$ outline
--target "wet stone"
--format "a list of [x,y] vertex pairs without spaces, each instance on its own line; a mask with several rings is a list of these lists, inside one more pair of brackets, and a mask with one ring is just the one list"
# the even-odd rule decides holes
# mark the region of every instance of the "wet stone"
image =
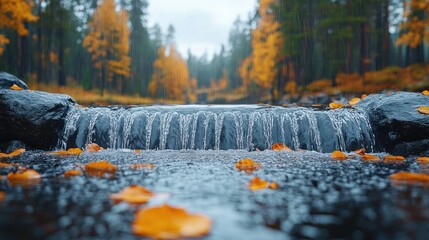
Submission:
[[[143,151],[137,154],[130,150],[106,150],[95,153],[84,153],[79,156],[62,157],[38,151],[28,151],[7,161],[38,169],[44,179],[37,185],[28,187],[12,186],[4,178],[0,182],[0,191],[6,192],[7,198],[0,206],[0,239],[139,239],[131,233],[131,226],[136,208],[126,203],[114,204],[109,198],[110,193],[115,193],[132,184],[140,184],[156,193],[166,193],[168,197],[152,201],[149,205],[168,203],[172,205],[186,208],[190,211],[208,215],[214,223],[210,234],[205,239],[403,239],[425,239],[429,233],[429,190],[422,186],[394,186],[387,176],[398,171],[427,171],[410,158],[403,164],[368,163],[357,159],[342,161],[333,161],[328,154],[307,151],[299,152],[289,152],[232,150],[224,151],[219,150]],[[69,179],[62,177],[63,171],[81,168],[75,165],[101,160],[106,160],[117,166],[118,170],[113,177],[98,178],[85,174]],[[248,182],[256,175],[268,181],[275,181],[280,185],[277,190],[262,190],[253,192],[248,189]],[[235,163],[242,158],[250,158],[261,163],[262,168],[250,174],[235,170]],[[155,165],[154,169],[133,170],[128,165],[132,163],[151,163]],[[0,169],[0,174],[5,176],[9,169]]]

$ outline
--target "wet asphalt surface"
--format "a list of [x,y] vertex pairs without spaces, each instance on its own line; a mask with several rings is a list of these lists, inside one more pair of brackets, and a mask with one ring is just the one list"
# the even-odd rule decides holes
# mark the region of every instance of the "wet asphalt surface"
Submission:
[[[209,216],[214,221],[211,233],[203,239],[408,239],[426,239],[429,235],[429,187],[415,185],[395,185],[389,181],[389,175],[398,171],[429,172],[429,167],[419,165],[414,158],[409,158],[403,163],[364,162],[358,157],[344,161],[333,161],[329,155],[315,152],[276,152],[272,151],[252,152],[240,150],[217,151],[171,150],[134,152],[130,150],[107,150],[96,153],[84,153],[79,156],[64,157],[33,151],[2,161],[21,164],[38,171],[43,177],[39,184],[32,186],[11,186],[4,177],[14,168],[0,168],[0,173],[3,177],[0,183],[0,190],[6,192],[7,197],[0,205],[0,239],[142,239],[131,232],[131,223],[137,208],[126,203],[114,204],[108,196],[132,184],[142,185],[156,193],[169,194],[151,201],[149,206],[165,203]],[[85,174],[68,180],[62,176],[66,170],[81,168],[79,164],[106,159],[119,167],[115,177],[105,178],[93,177]],[[279,190],[250,191],[247,186],[249,180],[256,175],[265,180],[279,182]],[[263,167],[250,175],[236,170],[234,164],[242,158],[251,158],[261,163]],[[133,163],[154,163],[155,169],[135,170],[129,167]]]

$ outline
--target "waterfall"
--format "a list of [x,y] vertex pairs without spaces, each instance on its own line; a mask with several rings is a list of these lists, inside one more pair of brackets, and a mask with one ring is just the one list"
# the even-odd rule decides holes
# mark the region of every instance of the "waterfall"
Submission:
[[254,105],[216,105],[212,106],[192,105],[184,106],[162,106],[132,107],[128,108],[116,107],[74,108],[68,113],[63,133],[57,144],[57,148],[83,147],[90,143],[96,143],[105,148],[156,149],[213,149],[217,150],[232,149],[239,149],[259,150],[269,149],[275,142],[282,142],[293,149],[303,149],[324,152],[330,152],[334,150],[351,151],[362,147],[375,152],[375,138],[365,112],[354,109],[340,109],[325,111],[299,107],[270,107]]

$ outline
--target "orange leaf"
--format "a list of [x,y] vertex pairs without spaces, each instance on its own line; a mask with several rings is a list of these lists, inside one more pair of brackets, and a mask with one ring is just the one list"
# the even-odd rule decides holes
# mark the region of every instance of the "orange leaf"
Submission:
[[99,146],[99,145],[95,143],[92,143],[87,145],[85,150],[88,152],[97,152],[105,149]]
[[143,204],[148,202],[154,195],[151,191],[147,189],[142,186],[134,185],[132,185],[128,187],[123,189],[120,193],[111,194],[110,197],[112,199],[116,202],[124,201],[129,203],[136,204]]
[[429,157],[418,157],[417,160],[417,162],[422,163],[429,163]]
[[0,163],[0,168],[4,168],[16,166],[17,164],[4,163]]
[[132,229],[133,233],[142,236],[158,239],[173,239],[182,238],[201,237],[206,235],[209,233],[212,224],[210,219],[204,215],[190,214],[184,209],[172,207],[168,205],[163,205],[161,206],[141,209],[136,213],[134,222],[132,224]]
[[354,98],[350,100],[349,103],[350,106],[353,106],[360,102],[362,100],[359,98]]
[[8,154],[4,153],[0,153],[0,158],[4,158],[17,156],[26,151],[25,150],[25,149],[20,148],[22,149],[17,149],[14,151]]
[[248,158],[240,160],[235,165],[238,170],[243,171],[241,170],[248,171],[253,171],[259,169],[261,166],[261,164],[253,161],[252,159]]
[[428,90],[424,90],[422,93],[423,95],[428,96],[429,96],[429,91]]
[[347,157],[343,152],[339,151],[334,151],[333,153],[332,151],[331,157],[335,160],[346,160],[347,158]]
[[141,149],[136,149],[135,148],[134,153],[141,153]]
[[137,163],[135,164],[131,164],[130,167],[136,170],[141,169],[152,169],[156,166],[154,164],[146,163]]
[[9,88],[12,90],[19,90],[17,91],[22,90],[24,89],[15,84],[14,84]]
[[417,107],[418,112],[420,112],[422,114],[429,114],[429,106],[422,106],[418,108]]
[[38,172],[32,169],[25,169],[27,170],[22,170],[15,172],[11,172],[7,175],[7,179],[11,185],[35,185],[39,183],[42,177]]
[[276,143],[272,145],[272,150],[279,151],[292,151],[292,149],[291,149],[284,144],[279,142],[280,143]]
[[69,170],[65,172],[64,173],[64,177],[68,178],[77,176],[83,174],[81,170]]
[[336,109],[344,107],[344,105],[340,103],[333,102],[329,104],[329,107],[332,109]]
[[85,170],[91,175],[96,176],[102,176],[107,173],[110,174],[112,174],[116,172],[117,168],[116,166],[106,161],[103,160],[101,161],[87,163],[85,166]]
[[363,160],[370,161],[379,161],[380,159],[379,157],[374,155],[368,154],[364,154],[362,157]]
[[355,150],[354,152],[359,155],[362,156],[364,156],[366,151],[365,148],[360,148],[362,149]]
[[386,161],[403,161],[406,159],[402,156],[385,156],[382,158]]
[[390,179],[394,181],[400,181],[414,183],[425,183],[429,182],[429,175],[427,174],[419,173],[403,172],[400,172],[390,175]]
[[64,150],[57,151],[52,153],[54,154],[62,156],[76,155],[80,155],[82,152],[83,151],[79,148],[71,148],[66,151]]
[[278,189],[279,187],[278,183],[276,182],[271,182],[270,184],[269,182],[268,188],[271,189]]
[[362,94],[361,99],[363,99],[367,97],[367,94]]
[[269,183],[265,180],[263,180],[258,177],[254,177],[249,183],[249,189],[253,191],[264,189],[268,187],[269,185]]
[[0,192],[0,203],[4,201],[6,197],[6,193],[1,191]]

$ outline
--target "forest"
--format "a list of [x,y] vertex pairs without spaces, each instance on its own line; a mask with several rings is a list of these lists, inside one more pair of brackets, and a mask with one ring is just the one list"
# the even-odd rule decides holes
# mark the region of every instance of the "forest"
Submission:
[[147,26],[148,0],[0,0],[0,70],[14,74],[27,82],[32,89],[64,92],[83,102],[134,103],[207,103],[216,102],[253,103],[257,102],[280,103],[288,99],[318,94],[344,94],[355,95],[391,90],[419,91],[429,87],[429,2],[424,0],[259,0],[255,9],[244,19],[237,18],[231,27],[226,45],[222,45],[219,51],[212,56],[196,56],[189,50],[187,56],[182,56],[176,48],[174,23],[163,33],[159,25]]

